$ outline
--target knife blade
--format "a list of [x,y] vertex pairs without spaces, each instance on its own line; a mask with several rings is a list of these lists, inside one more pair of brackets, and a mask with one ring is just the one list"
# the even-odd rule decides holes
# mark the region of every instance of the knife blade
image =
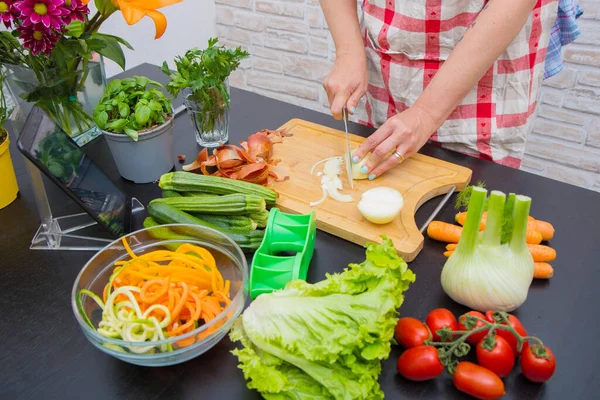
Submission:
[[348,127],[348,113],[347,108],[345,105],[343,108],[343,116],[345,131],[346,149],[346,153],[345,160],[347,176],[351,189],[354,189],[352,174],[351,156],[350,154],[351,150],[349,138]]

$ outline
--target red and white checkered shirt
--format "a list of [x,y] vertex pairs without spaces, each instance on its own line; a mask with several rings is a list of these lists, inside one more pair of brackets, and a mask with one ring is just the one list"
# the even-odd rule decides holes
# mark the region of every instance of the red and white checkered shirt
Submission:
[[[469,26],[483,8],[488,0],[364,0],[361,25],[366,48],[369,78],[368,92],[357,112],[360,123],[376,127],[413,104],[450,54]],[[430,139],[447,148],[518,168],[522,159],[544,72],[544,65],[551,29],[556,19],[558,0],[538,0],[525,25],[514,40],[434,135]]]

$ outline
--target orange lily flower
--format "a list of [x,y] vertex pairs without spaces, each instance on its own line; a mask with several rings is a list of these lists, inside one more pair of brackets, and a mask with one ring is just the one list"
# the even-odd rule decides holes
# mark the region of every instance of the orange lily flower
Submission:
[[122,13],[126,22],[130,25],[136,24],[138,22],[145,16],[152,18],[155,24],[156,30],[156,34],[155,39],[160,38],[165,32],[167,25],[167,20],[164,14],[155,10],[183,1],[181,0],[113,0],[113,3],[118,6]]

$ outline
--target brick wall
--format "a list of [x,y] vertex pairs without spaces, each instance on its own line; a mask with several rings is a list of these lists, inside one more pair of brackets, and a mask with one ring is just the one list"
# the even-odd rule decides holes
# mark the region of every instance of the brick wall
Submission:
[[[252,54],[231,77],[232,86],[242,88],[280,100],[329,114],[327,98],[321,84],[335,60],[335,48],[317,0],[216,0],[217,32],[222,43],[230,47],[241,46]],[[580,186],[600,191],[600,0],[579,0],[585,13],[580,22],[582,36],[564,50],[565,63],[565,70],[545,83],[522,169]]]

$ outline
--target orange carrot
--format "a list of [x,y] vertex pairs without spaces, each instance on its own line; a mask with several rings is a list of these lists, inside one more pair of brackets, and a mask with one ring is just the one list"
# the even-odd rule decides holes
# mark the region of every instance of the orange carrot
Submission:
[[534,220],[536,230],[538,230],[542,235],[542,237],[543,241],[547,241],[551,240],[554,236],[555,231],[553,225],[547,222],[539,220]]
[[554,270],[553,268],[550,264],[543,262],[535,262],[534,265],[534,278],[539,279],[548,279],[554,276]]
[[534,229],[533,229],[528,226],[527,228],[526,235],[526,243],[531,244],[540,244],[542,240],[542,234],[538,231]]
[[455,252],[453,251],[447,251],[443,253],[445,257],[449,257]]
[[427,229],[427,233],[430,238],[440,241],[450,243],[458,243],[458,241],[462,232],[462,227],[440,221],[432,221],[429,225]]
[[457,246],[457,244],[455,243],[450,243],[446,246],[446,250],[448,251],[452,251],[456,250]]
[[534,262],[550,262],[555,260],[556,256],[556,251],[552,248],[548,246],[542,245],[538,245],[528,244],[528,247],[532,255]]

